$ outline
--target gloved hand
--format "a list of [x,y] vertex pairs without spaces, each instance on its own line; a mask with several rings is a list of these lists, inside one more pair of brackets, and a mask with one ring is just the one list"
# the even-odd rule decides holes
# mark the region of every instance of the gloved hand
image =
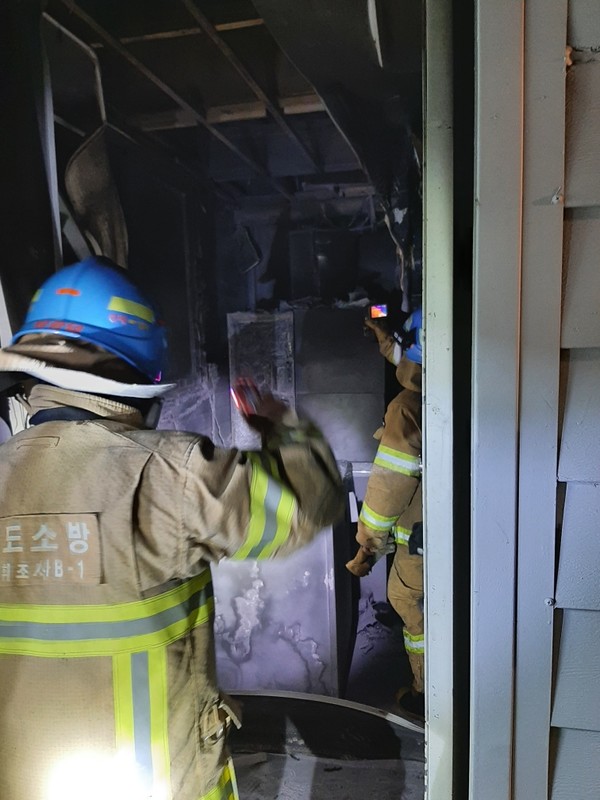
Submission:
[[352,560],[346,563],[346,567],[351,573],[357,577],[364,577],[369,574],[376,560],[376,556],[361,546]]
[[409,554],[423,556],[423,525],[422,520],[418,522],[414,523],[410,537],[408,542]]
[[378,342],[380,344],[390,338],[391,335],[384,322],[366,317],[364,320],[364,325],[365,329],[373,331]]
[[274,426],[281,422],[288,409],[287,405],[269,392],[260,392],[252,379],[240,378],[235,383],[230,390],[236,406],[250,427],[254,429],[264,437],[271,431]]

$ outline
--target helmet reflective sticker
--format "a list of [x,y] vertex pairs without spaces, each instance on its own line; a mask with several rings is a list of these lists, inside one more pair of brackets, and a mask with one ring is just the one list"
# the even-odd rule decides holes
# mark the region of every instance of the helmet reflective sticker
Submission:
[[150,323],[155,322],[155,316],[152,309],[137,302],[120,297],[114,296],[110,299],[107,309],[111,311],[121,312],[132,316],[136,316]]

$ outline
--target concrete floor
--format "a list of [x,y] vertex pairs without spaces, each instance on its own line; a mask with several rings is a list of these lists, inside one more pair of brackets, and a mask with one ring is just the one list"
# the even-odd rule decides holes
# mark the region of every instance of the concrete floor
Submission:
[[395,715],[370,711],[356,704],[312,696],[270,696],[254,694],[234,696],[243,706],[244,725],[240,731],[235,731],[230,740],[241,800],[369,800],[374,797],[383,800],[421,800],[424,796],[424,731],[412,722],[405,723]]
[[306,755],[263,754],[252,758],[241,755],[234,758],[241,800],[368,800],[372,799],[389,800],[422,800],[424,795],[424,762],[404,759],[388,760],[343,761]]

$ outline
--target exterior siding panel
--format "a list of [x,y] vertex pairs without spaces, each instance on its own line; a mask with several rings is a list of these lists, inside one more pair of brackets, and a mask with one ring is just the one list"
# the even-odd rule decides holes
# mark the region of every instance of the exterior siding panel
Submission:
[[591,733],[586,731],[567,729],[559,729],[556,733],[556,756],[554,766],[551,796],[551,800],[596,800],[600,795],[600,733]]
[[[567,75],[566,175],[566,190],[565,199],[567,207],[595,206],[600,204],[600,182],[598,178],[600,171],[600,60],[573,64]],[[556,189],[560,195],[560,187]]]
[[[562,608],[600,611],[600,485],[570,482],[567,487],[562,533],[561,548],[556,595],[557,605]],[[600,660],[600,650],[598,654]]]
[[590,49],[600,44],[600,11],[597,0],[569,0],[568,44],[575,49]]
[[561,344],[562,348],[600,348],[600,207],[587,208],[567,210],[565,218],[565,284],[563,304],[562,337]]
[[565,402],[558,471],[560,480],[567,482],[555,596],[558,606],[564,609],[556,618],[561,626],[555,661],[555,680],[552,704],[553,744],[550,753],[550,800],[585,800],[600,797],[600,479],[600,180],[600,61],[595,52],[600,44],[600,7],[597,0],[570,0],[566,44],[573,48],[567,75],[565,214],[563,258],[563,302],[560,345],[566,350],[568,368],[563,371]]
[[600,611],[565,610],[564,614],[558,663],[552,725],[557,727],[582,729],[600,732]]
[[571,350],[569,368],[565,411],[559,463],[559,481],[596,482],[600,483],[600,349]]

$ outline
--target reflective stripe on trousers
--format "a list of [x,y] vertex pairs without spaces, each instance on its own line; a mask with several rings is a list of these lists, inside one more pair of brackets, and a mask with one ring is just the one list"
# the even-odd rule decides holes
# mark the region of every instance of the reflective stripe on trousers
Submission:
[[392,529],[392,534],[396,543],[401,545],[408,546],[411,534],[410,530],[399,525],[395,525]]
[[229,758],[224,768],[220,779],[218,785],[198,800],[238,800],[238,791],[232,762]]
[[[170,757],[168,737],[168,709],[167,646],[198,626],[212,621],[214,603],[210,570],[206,569],[199,575],[164,593],[147,599],[119,604],[66,606],[54,605],[0,604],[0,654],[53,658],[112,657],[112,664],[116,750],[138,764],[143,773],[149,796],[170,798]],[[233,768],[229,762],[224,768],[219,784],[198,800],[229,800],[237,798]]]

